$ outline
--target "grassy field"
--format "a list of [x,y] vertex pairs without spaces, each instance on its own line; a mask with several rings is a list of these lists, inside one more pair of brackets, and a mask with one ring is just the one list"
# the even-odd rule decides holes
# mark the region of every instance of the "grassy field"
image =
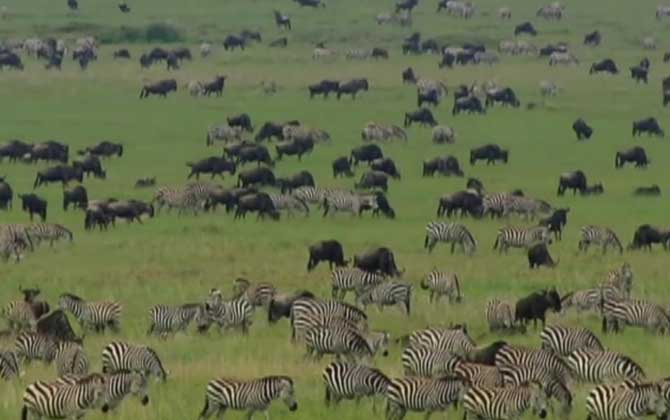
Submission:
[[[177,304],[201,299],[215,286],[229,293],[235,277],[271,282],[284,292],[306,287],[321,296],[330,296],[329,271],[323,266],[306,273],[307,246],[317,240],[335,238],[343,243],[347,255],[381,244],[392,248],[408,282],[416,284],[412,314],[408,319],[396,311],[370,312],[373,328],[389,330],[396,336],[424,326],[466,322],[475,341],[484,345],[500,337],[488,334],[483,317],[484,303],[493,296],[513,300],[542,287],[556,286],[561,293],[598,284],[606,272],[628,260],[635,272],[634,295],[661,303],[670,301],[665,278],[670,267],[664,252],[576,255],[579,227],[591,223],[612,226],[626,244],[639,223],[667,225],[668,199],[634,199],[633,188],[658,183],[666,194],[669,158],[667,140],[630,137],[631,120],[653,115],[666,125],[659,92],[660,81],[669,71],[660,59],[666,45],[659,41],[659,51],[641,51],[639,42],[645,35],[668,40],[670,26],[654,18],[654,5],[594,0],[590,2],[566,1],[566,18],[558,23],[535,19],[536,1],[477,1],[478,15],[466,22],[435,13],[435,0],[423,0],[414,15],[414,28],[377,27],[373,16],[392,7],[389,1],[332,0],[324,10],[299,9],[292,1],[244,0],[183,2],[168,0],[129,3],[133,13],[123,16],[112,2],[81,1],[79,14],[68,13],[65,2],[4,0],[11,16],[0,25],[0,38],[54,35],[69,38],[91,33],[118,43],[102,45],[100,59],[83,72],[69,60],[61,72],[46,72],[42,63],[25,58],[26,71],[0,73],[0,141],[19,138],[32,142],[55,139],[68,143],[71,151],[107,138],[125,144],[125,156],[105,161],[108,180],[85,180],[90,198],[151,198],[152,191],[131,188],[138,177],[154,175],[162,186],[182,184],[188,172],[184,162],[220,153],[220,149],[205,147],[205,128],[235,113],[249,112],[256,126],[267,120],[297,119],[332,133],[333,145],[320,145],[302,163],[286,158],[274,171],[282,176],[303,169],[313,172],[319,185],[352,187],[354,179],[332,180],[330,162],[360,143],[360,131],[366,121],[400,124],[404,112],[415,109],[415,88],[400,85],[400,72],[411,64],[420,76],[443,80],[452,88],[461,83],[490,80],[513,87],[523,103],[540,103],[536,110],[494,108],[485,116],[451,116],[451,98],[436,110],[437,121],[457,129],[456,145],[433,146],[428,129],[410,128],[408,143],[383,145],[384,152],[399,164],[403,179],[391,183],[388,196],[397,213],[397,220],[358,219],[343,215],[323,220],[316,210],[307,218],[282,219],[280,223],[234,220],[223,212],[198,216],[161,215],[140,225],[122,223],[107,233],[83,231],[83,213],[61,211],[61,186],[40,187],[37,193],[49,199],[49,221],[62,223],[75,231],[75,243],[40,248],[19,264],[2,264],[0,303],[18,298],[18,286],[38,286],[54,306],[60,293],[71,292],[89,299],[115,299],[126,305],[120,336],[87,337],[86,349],[95,369],[100,367],[100,348],[116,337],[153,346],[171,372],[168,383],[151,387],[152,403],[143,409],[134,399],[123,404],[114,417],[165,420],[196,418],[203,405],[205,383],[216,376],[250,377],[282,373],[295,378],[300,409],[291,415],[280,403],[271,410],[274,418],[360,419],[369,416],[370,404],[343,404],[338,410],[325,411],[320,374],[325,362],[304,362],[303,348],[290,345],[287,322],[271,327],[260,309],[248,336],[212,333],[204,338],[190,333],[165,342],[145,337],[148,307],[158,303]],[[424,225],[434,219],[438,196],[464,188],[465,178],[421,178],[421,161],[441,154],[457,155],[467,175],[481,178],[489,192],[522,188],[528,195],[572,208],[563,241],[550,248],[561,264],[554,270],[529,271],[523,251],[500,257],[491,249],[500,221],[465,221],[479,242],[478,252],[470,259],[440,246],[429,256],[423,249]],[[402,57],[399,42],[414,29],[443,42],[482,41],[492,50],[500,40],[511,38],[514,24],[531,19],[540,33],[536,45],[566,40],[582,63],[575,68],[549,68],[544,59],[502,57],[501,65],[437,70],[437,56]],[[167,22],[178,28],[183,39],[177,44],[196,48],[203,39],[216,43],[213,56],[184,64],[180,71],[170,75],[160,66],[142,72],[135,58],[151,47],[143,39],[123,40],[124,27],[139,31],[154,22]],[[632,356],[654,378],[668,375],[667,339],[629,328],[623,335],[602,337],[607,346]],[[208,79],[217,73],[230,76],[223,98],[191,98],[184,89],[166,99],[138,100],[141,81],[175,76],[183,87],[191,79]],[[461,305],[430,305],[418,282],[433,266],[459,273],[466,299]],[[337,49],[383,46],[392,52],[389,62],[348,62],[316,63],[311,60],[312,42],[324,40]],[[354,102],[348,99],[308,100],[306,85],[324,78],[369,77],[371,88]],[[20,381],[0,384],[0,418],[18,418],[22,389],[34,379],[54,377],[53,368],[34,364]],[[558,174],[573,169],[584,169],[591,182],[602,181],[607,193],[593,198],[555,196]],[[591,62],[610,56],[624,70],[645,56],[652,60],[649,85],[636,85],[624,71],[618,76],[587,76]],[[511,149],[508,166],[469,166],[469,149],[490,141]],[[615,151],[642,143],[653,162],[647,170],[613,169]],[[219,43],[225,35],[246,28],[261,30],[265,41],[242,52],[224,52]],[[44,166],[3,163],[0,169],[17,192],[30,192],[36,171]],[[286,51],[264,46],[280,35],[272,20],[273,7],[291,15],[294,27]],[[581,115],[596,129],[590,142],[577,143],[569,125]],[[563,317],[552,315],[551,321],[599,329],[599,318],[569,313]],[[390,376],[401,375],[400,348],[394,346],[388,358],[375,361]],[[542,79],[555,80],[563,90],[558,97],[543,102],[537,85]],[[603,45],[592,49],[580,45],[584,34],[594,29],[603,32]],[[27,222],[17,199],[12,211],[0,214],[1,222]],[[578,386],[573,418],[584,418],[584,395],[590,386]],[[259,89],[261,80],[275,80],[282,87],[277,95],[268,97]],[[132,62],[113,62],[112,51],[127,46],[134,57]],[[504,4],[512,8],[514,17],[508,24],[497,21],[496,10]],[[537,344],[539,340],[532,328],[528,336],[510,338],[514,343]],[[237,177],[227,177],[223,184],[233,185]],[[86,418],[104,418],[98,411]]]

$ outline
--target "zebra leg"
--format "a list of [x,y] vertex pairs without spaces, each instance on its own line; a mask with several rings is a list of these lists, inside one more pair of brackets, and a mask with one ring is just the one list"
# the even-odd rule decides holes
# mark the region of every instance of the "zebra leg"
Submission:
[[[252,409],[251,409],[247,411],[246,419],[249,420],[251,420],[252,419],[254,415],[256,410]],[[266,417],[267,419],[267,411],[265,411]]]
[[451,254],[454,254],[455,251],[455,247],[456,243],[454,242],[452,242],[451,245]]

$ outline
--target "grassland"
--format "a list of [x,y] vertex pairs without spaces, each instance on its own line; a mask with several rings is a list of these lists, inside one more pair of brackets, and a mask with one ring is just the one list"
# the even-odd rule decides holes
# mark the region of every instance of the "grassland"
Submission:
[[[332,180],[330,162],[360,143],[360,129],[367,120],[399,124],[404,112],[415,108],[415,89],[400,85],[400,71],[411,64],[421,76],[442,79],[450,86],[491,79],[514,88],[522,101],[542,103],[536,110],[493,109],[484,117],[450,115],[450,100],[437,108],[436,119],[457,129],[456,145],[433,146],[428,129],[410,128],[408,144],[386,144],[383,151],[398,162],[404,178],[391,184],[389,198],[399,217],[393,221],[343,216],[323,220],[316,210],[308,218],[284,219],[278,223],[234,220],[223,213],[186,217],[164,214],[141,225],[121,225],[107,233],[84,232],[82,213],[61,211],[61,187],[40,188],[37,192],[49,199],[49,219],[74,229],[75,243],[40,249],[19,264],[2,264],[0,302],[16,298],[18,286],[39,286],[53,305],[65,290],[92,299],[116,299],[126,305],[121,336],[87,337],[86,350],[97,368],[101,348],[114,337],[154,346],[172,373],[167,384],[152,387],[152,404],[144,409],[134,400],[119,408],[117,418],[172,420],[197,417],[208,379],[222,375],[246,377],[283,373],[295,377],[300,408],[291,418],[356,419],[369,417],[369,403],[358,409],[347,403],[336,411],[324,411],[320,372],[325,363],[305,363],[302,349],[289,344],[287,324],[270,327],[260,310],[248,338],[233,334],[181,335],[167,342],[145,338],[148,307],[156,303],[179,303],[201,299],[211,286],[228,291],[234,277],[273,282],[281,290],[308,288],[325,297],[330,294],[328,270],[324,267],[306,274],[306,246],[319,239],[338,238],[349,254],[377,244],[392,247],[408,281],[416,284],[433,266],[458,272],[466,298],[463,304],[432,306],[417,286],[409,319],[394,311],[371,312],[373,327],[398,335],[426,325],[466,322],[479,344],[499,338],[485,332],[483,305],[492,295],[513,300],[541,287],[556,286],[563,292],[596,284],[607,270],[629,260],[635,273],[634,295],[663,303],[669,300],[666,284],[670,265],[664,252],[576,256],[578,227],[592,222],[612,226],[626,243],[639,223],[665,225],[670,207],[666,199],[633,199],[633,187],[657,183],[667,192],[668,140],[630,138],[631,120],[653,115],[666,124],[659,94],[660,79],[669,72],[661,61],[662,51],[642,52],[638,46],[645,35],[667,40],[670,27],[653,18],[653,7],[632,2],[566,1],[567,17],[555,24],[534,19],[537,2],[512,0],[513,23],[499,23],[494,15],[502,1],[478,1],[479,13],[469,23],[434,14],[435,1],[424,0],[414,15],[414,29],[445,42],[482,41],[490,48],[511,37],[513,24],[531,18],[541,33],[534,42],[568,41],[582,64],[575,68],[549,68],[543,59],[503,57],[501,65],[438,71],[435,56],[403,57],[398,44],[411,30],[376,26],[372,16],[391,7],[388,1],[331,0],[326,10],[299,9],[293,2],[259,0],[199,1],[195,4],[171,0],[137,2],[126,17],[111,3],[81,1],[79,15],[68,14],[64,2],[5,0],[12,16],[0,28],[3,38],[53,34],[72,38],[86,30],[115,40],[123,27],[142,28],[153,22],[168,22],[179,28],[183,42],[195,50],[200,40],[221,41],[224,35],[248,28],[261,30],[265,42],[278,36],[270,11],[275,7],[292,16],[294,27],[287,50],[274,50],[260,44],[243,52],[227,53],[218,45],[212,57],[187,63],[174,75],[183,86],[190,79],[207,79],[220,72],[230,76],[223,99],[193,99],[184,90],[165,99],[138,100],[141,80],[155,80],[169,75],[161,67],[141,72],[136,60],[127,63],[111,61],[112,50],[127,46],[135,58],[150,46],[142,43],[105,44],[99,60],[83,73],[69,60],[61,72],[46,72],[40,62],[27,59],[25,72],[0,74],[1,139],[62,140],[74,149],[108,138],[126,145],[124,157],[106,161],[107,181],[86,180],[90,196],[151,199],[151,191],[131,189],[136,178],[155,174],[161,184],[182,184],[188,171],[183,163],[220,152],[204,145],[205,127],[238,112],[249,112],[257,125],[266,120],[296,119],[331,132],[334,144],[320,146],[300,164],[289,158],[276,166],[278,175],[309,169],[321,185],[351,187],[353,180]],[[471,259],[439,247],[429,257],[422,248],[425,223],[434,219],[437,196],[463,188],[464,178],[421,178],[421,160],[445,153],[456,155],[465,166],[466,175],[480,178],[490,192],[521,188],[529,194],[572,209],[563,241],[550,248],[561,264],[554,270],[529,271],[521,251],[498,257],[490,248],[501,221],[466,221],[479,241],[478,253]],[[667,339],[628,329],[623,336],[602,338],[607,346],[633,356],[653,378],[668,374]],[[357,100],[308,100],[305,85],[325,77],[341,78],[368,76],[372,89]],[[314,63],[311,59],[311,43],[322,39],[335,48],[384,46],[392,51],[389,62],[353,62]],[[588,77],[590,62],[610,56],[624,69],[646,55],[653,61],[649,85],[637,85],[624,75]],[[558,173],[579,168],[584,169],[592,181],[603,181],[607,193],[595,198],[554,196]],[[18,417],[22,389],[34,379],[53,377],[53,368],[34,364],[20,381],[0,384],[0,418]],[[509,166],[468,166],[469,148],[494,141],[512,150]],[[647,170],[614,170],[614,152],[634,144],[643,144],[653,162]],[[44,166],[0,164],[0,171],[19,193],[31,190],[36,170]],[[581,115],[596,128],[594,140],[577,144],[569,125]],[[388,375],[400,375],[400,348],[394,347],[389,357],[376,362]],[[543,79],[555,80],[563,89],[559,97],[543,102],[537,84]],[[598,318],[571,314],[551,320],[598,329]],[[603,45],[592,50],[581,45],[583,35],[594,28],[603,32]],[[266,97],[259,88],[260,80],[276,80],[282,88],[276,96]],[[15,209],[0,215],[1,222],[26,222],[27,215]],[[579,386],[573,418],[584,417],[584,388]],[[537,334],[511,339],[517,343],[538,344]],[[272,410],[274,418],[288,418],[289,412],[280,405]],[[97,411],[88,418],[104,418]]]

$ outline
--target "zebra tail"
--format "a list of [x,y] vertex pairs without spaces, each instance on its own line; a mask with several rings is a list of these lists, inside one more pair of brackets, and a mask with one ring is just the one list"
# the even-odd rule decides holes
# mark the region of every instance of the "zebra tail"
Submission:
[[21,420],[27,420],[28,418],[28,407],[24,405],[21,412]]
[[499,243],[501,235],[499,233],[498,236],[497,236],[493,246],[493,249],[496,250],[499,245]]
[[428,247],[429,239],[429,234],[427,233],[425,237],[424,244],[424,249]]

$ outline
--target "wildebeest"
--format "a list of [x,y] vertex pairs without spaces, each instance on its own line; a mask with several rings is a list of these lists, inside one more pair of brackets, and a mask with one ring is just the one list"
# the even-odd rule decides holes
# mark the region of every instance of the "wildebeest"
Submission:
[[134,188],[147,188],[152,187],[156,185],[156,177],[145,177],[143,178],[137,179],[135,183]]
[[12,205],[13,197],[13,191],[10,185],[6,180],[5,175],[0,178],[0,210],[6,210],[11,209]]
[[351,164],[348,157],[342,156],[333,161],[332,164],[333,173],[333,177],[336,178],[343,175],[349,177],[353,177],[354,173],[351,168]]
[[661,244],[666,251],[668,249],[670,240],[670,230],[657,228],[648,224],[645,224],[638,227],[635,232],[632,242],[628,245],[627,249],[631,250],[644,249],[651,251],[652,249],[652,244]]
[[584,119],[579,118],[572,124],[572,128],[576,135],[578,140],[590,139],[593,133],[593,129],[588,125]]
[[517,301],[515,309],[515,321],[525,325],[531,319],[536,329],[538,318],[544,327],[545,323],[545,319],[547,310],[551,309],[555,312],[561,312],[561,300],[559,295],[555,288],[532,293],[528,296]]
[[435,126],[432,131],[432,142],[436,144],[451,144],[455,143],[456,139],[456,133],[453,128],[442,125],[443,126]]
[[355,255],[353,258],[353,266],[365,271],[375,273],[379,273],[390,276],[399,276],[403,273],[398,270],[393,252],[388,247],[380,247],[365,251]]
[[650,136],[650,135],[654,135],[658,137],[664,137],[664,132],[661,128],[657,120],[652,117],[639,120],[633,122],[632,135],[637,136],[645,133]]
[[602,37],[600,32],[597,30],[594,31],[586,34],[583,41],[584,45],[593,46],[598,46],[601,42]]
[[240,33],[240,37],[244,39],[247,42],[251,41],[262,42],[261,32],[247,29],[243,29]]
[[129,50],[124,48],[122,49],[116,50],[113,54],[113,58],[116,59],[120,58],[125,59],[130,59],[131,57],[130,52],[128,51]]
[[661,191],[660,187],[656,184],[650,186],[638,187],[634,190],[633,194],[636,196],[659,196],[661,195]]
[[634,147],[621,151],[617,152],[615,156],[615,168],[622,168],[626,162],[630,162],[635,163],[635,167],[645,168],[650,162],[647,157],[646,152],[644,148],[639,146],[634,146]]
[[177,83],[175,79],[165,79],[152,84],[144,85],[141,91],[140,95],[140,99],[148,97],[151,95],[157,95],[161,96],[165,98],[169,92],[173,91],[177,91]]
[[350,155],[350,163],[356,167],[360,161],[369,163],[377,159],[383,158],[383,154],[381,149],[378,145],[374,144],[365,144],[358,147],[352,148]]
[[128,13],[132,10],[131,9],[126,3],[120,3],[118,6],[119,10],[123,13]]
[[246,113],[236,115],[227,118],[227,122],[230,127],[238,127],[249,132],[253,132],[253,127],[250,116]]
[[469,215],[475,217],[480,217],[483,213],[483,200],[481,196],[473,191],[466,190],[464,191],[459,191],[443,196],[438,200],[437,217],[441,217],[444,216],[449,217],[460,212],[460,216],[464,216]]
[[27,157],[30,162],[36,162],[42,160],[49,162],[50,161],[55,161],[63,163],[67,162],[69,158],[69,146],[53,140],[50,140],[45,142],[34,145],[24,158]]
[[255,142],[260,142],[264,140],[271,140],[274,138],[280,139],[284,139],[283,128],[289,123],[280,123],[269,121],[263,124],[255,137]]
[[288,39],[285,37],[281,37],[272,41],[267,45],[270,47],[279,47],[284,48],[288,46]]
[[402,0],[397,3],[396,2],[396,7],[395,9],[396,13],[400,12],[401,10],[405,10],[412,11],[412,9],[418,5],[418,0]]
[[410,83],[414,84],[417,82],[417,78],[412,68],[413,67],[409,67],[403,71],[402,74],[402,80],[403,84]]
[[12,52],[4,52],[0,54],[0,70],[7,68],[18,70],[23,70],[24,66],[20,57],[16,54]]
[[188,61],[192,60],[192,55],[190,50],[186,47],[177,47],[172,50],[171,53],[174,54],[177,59],[181,61],[182,60],[188,60]]
[[281,29],[282,28],[290,30],[292,29],[291,24],[291,20],[288,16],[283,14],[279,11],[274,9],[273,13],[275,21],[277,27]]
[[604,188],[603,184],[599,182],[588,186],[583,190],[580,193],[585,196],[596,195],[600,195],[604,193]]
[[390,158],[383,158],[381,159],[377,159],[373,160],[370,164],[370,169],[377,171],[381,171],[387,174],[395,179],[400,179],[401,175],[394,161]]
[[589,74],[599,73],[603,72],[615,75],[618,74],[619,71],[614,61],[610,58],[606,58],[598,62],[593,63],[589,71]]
[[552,54],[557,53],[562,54],[566,54],[568,50],[567,45],[563,44],[548,44],[539,49],[539,57],[550,57],[551,59]]
[[77,185],[71,189],[63,191],[63,210],[67,211],[71,203],[75,208],[77,208],[84,210],[88,207],[88,196],[87,191],[85,187],[81,185]]
[[49,57],[48,62],[45,66],[45,69],[48,70],[52,69],[61,70],[63,58],[63,54],[61,53],[55,53]]
[[460,113],[465,111],[469,113],[474,113],[485,114],[486,111],[481,102],[480,99],[475,96],[470,96],[466,97],[455,99],[454,105],[452,111],[452,115],[456,115]]
[[253,146],[244,147],[240,150],[237,156],[237,160],[240,165],[243,165],[247,163],[256,162],[260,166],[261,163],[264,163],[269,166],[274,166],[274,163],[267,148],[262,145],[251,145]]
[[448,68],[452,68],[456,58],[454,54],[447,52],[442,55],[442,56],[439,62],[438,63],[438,68],[442,68],[446,67]]
[[413,121],[421,125],[434,127],[438,124],[430,110],[426,108],[421,108],[415,111],[406,113],[405,112],[404,127],[409,127]]
[[155,47],[148,53],[148,57],[153,61],[159,62],[167,59],[170,52],[160,47]]
[[437,157],[423,162],[423,171],[422,173],[424,177],[429,176],[433,176],[437,171],[440,175],[449,176],[454,175],[460,177],[464,176],[457,158],[453,156],[447,155],[445,156]]
[[217,96],[221,96],[225,85],[225,81],[228,76],[217,76],[211,81],[203,84],[203,96],[209,96],[214,92]]
[[317,95],[323,95],[325,100],[331,92],[338,92],[338,90],[340,83],[339,81],[331,80],[322,80],[319,82],[308,86],[309,96],[310,94],[310,99]]
[[517,36],[521,34],[527,34],[532,36],[536,36],[538,33],[536,29],[534,27],[531,22],[526,21],[516,26],[514,30],[514,35]]
[[539,243],[534,245],[529,248],[527,253],[529,265],[531,269],[540,267],[544,266],[552,268],[556,266],[558,262],[554,262],[550,254],[547,247],[545,243]]
[[581,194],[586,190],[587,186],[587,180],[584,172],[580,170],[570,172],[566,172],[560,175],[559,179],[559,183],[557,193],[559,195],[563,195],[566,189],[573,189],[573,196],[578,190]]
[[341,95],[351,95],[353,100],[356,98],[356,94],[360,91],[368,91],[369,87],[369,83],[367,78],[360,78],[354,79],[340,83],[337,89],[337,99],[340,99]]
[[567,215],[571,209],[567,208],[561,208],[559,209],[555,209],[551,215],[547,217],[540,219],[539,225],[547,227],[549,231],[554,233],[554,237],[558,240],[562,240],[562,231],[567,223]]
[[257,219],[263,219],[267,216],[274,220],[279,220],[280,216],[279,212],[275,207],[271,199],[267,193],[260,192],[241,196],[238,200],[237,208],[235,214],[235,219],[241,218],[245,218],[247,212],[258,212]]
[[265,185],[272,186],[276,184],[276,179],[271,169],[264,167],[257,167],[252,169],[241,171],[238,176],[238,180],[237,187],[244,187],[256,185]]
[[28,212],[30,217],[31,222],[33,219],[33,215],[35,214],[39,215],[42,222],[46,221],[47,215],[47,208],[48,204],[46,200],[40,197],[35,194],[29,193],[31,194],[18,194],[18,196],[22,201],[22,210]]
[[487,144],[470,150],[470,164],[473,165],[479,160],[486,160],[487,165],[492,163],[496,163],[496,161],[501,161],[504,163],[508,162],[509,151],[503,148],[496,144]]
[[310,7],[314,8],[321,7],[325,8],[326,7],[325,3],[320,0],[292,0],[297,3],[302,7]]
[[440,96],[438,92],[434,90],[427,91],[429,92],[425,92],[417,91],[417,105],[420,107],[425,103],[435,106],[439,105],[440,100]]
[[129,223],[136,221],[142,224],[141,216],[146,215],[150,218],[153,218],[155,213],[153,205],[137,200],[126,200],[122,201],[110,202],[105,208],[107,216],[111,217],[111,221],[114,226],[116,218],[124,219]]
[[166,60],[167,69],[168,71],[173,70],[178,70],[180,67],[179,63],[179,59],[177,57],[174,53],[170,52]]
[[233,34],[232,34],[225,37],[223,44],[225,50],[235,50],[235,48],[239,48],[244,51],[246,42],[244,38]]
[[509,105],[516,108],[520,107],[520,102],[517,97],[514,91],[511,88],[507,87],[506,88],[492,89],[486,91],[486,97],[485,104],[487,107],[495,104],[496,103],[500,103],[504,106]]
[[189,162],[185,165],[190,168],[190,172],[187,178],[188,179],[195,175],[198,180],[201,173],[210,174],[212,179],[218,174],[223,179],[223,173],[227,172],[234,176],[236,170],[236,166],[234,162],[229,161],[224,158],[216,156],[205,158],[195,162]]
[[212,188],[204,206],[205,211],[214,210],[214,212],[219,204],[224,205],[227,213],[229,213],[238,204],[239,198],[245,195],[254,194],[258,192],[257,188],[250,187],[252,188],[233,188],[229,189],[219,188]]
[[466,183],[466,187],[467,189],[471,189],[475,191],[480,195],[482,195],[483,194],[485,190],[483,182],[477,178],[471,177],[467,179]]
[[5,157],[9,158],[10,162],[14,162],[18,159],[20,159],[29,154],[30,154],[34,146],[19,140],[14,139],[4,144],[0,145],[0,162]]
[[58,165],[42,170],[38,171],[34,184],[34,188],[37,188],[38,186],[52,182],[61,182],[63,186],[67,185],[69,181],[76,180],[81,183],[83,180],[83,172],[81,168],[67,165]]
[[74,168],[79,168],[88,177],[91,173],[97,178],[102,179],[106,179],[106,172],[103,168],[99,158],[95,155],[87,155],[81,160],[71,162]]
[[312,186],[312,187],[316,185],[313,175],[309,171],[303,170],[287,177],[278,177],[276,180],[276,186],[280,188],[282,193],[291,193],[293,190],[303,186]]
[[276,144],[275,148],[277,153],[277,160],[281,160],[283,155],[293,156],[297,156],[300,161],[303,154],[309,153],[313,150],[314,144],[311,139],[304,140],[296,139],[292,139],[287,141],[281,142]]
[[141,55],[139,60],[141,68],[146,69],[150,67],[154,63],[153,59],[146,53]]
[[371,52],[371,57],[375,59],[387,59],[389,58],[389,54],[387,49],[378,47],[374,47]]
[[361,177],[359,182],[355,184],[355,188],[362,189],[370,189],[379,188],[383,191],[388,191],[388,181],[389,175],[381,171],[371,170],[364,173]]
[[324,240],[309,246],[308,250],[309,254],[309,259],[307,265],[307,271],[311,271],[322,261],[328,261],[330,270],[332,270],[333,264],[337,267],[344,267],[348,265],[348,262],[344,260],[343,246],[336,240]]
[[638,83],[641,81],[645,83],[645,84],[648,83],[648,73],[649,69],[645,67],[637,65],[639,66],[636,66],[630,67],[631,77],[633,79]]

